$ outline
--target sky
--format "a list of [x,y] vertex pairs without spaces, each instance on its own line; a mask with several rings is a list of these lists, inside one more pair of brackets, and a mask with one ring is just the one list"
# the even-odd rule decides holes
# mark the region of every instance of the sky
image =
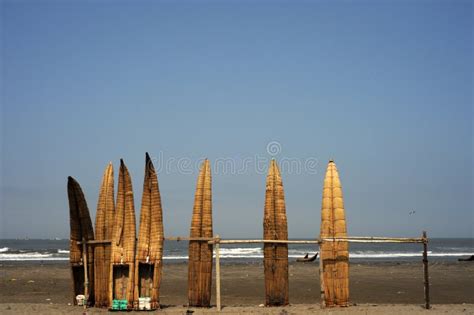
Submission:
[[473,5],[471,1],[149,1],[24,1],[2,1],[1,6],[1,52],[0,77],[1,115],[0,238],[69,238],[69,213],[66,187],[68,175],[77,179],[83,189],[94,221],[102,173],[109,162],[114,164],[116,186],[120,158],[124,159],[132,176],[138,222],[143,181],[145,152],[149,152],[158,170],[166,236],[186,236],[189,232],[199,160],[208,157],[213,168],[213,204],[214,232],[224,237],[262,237],[265,184],[265,168],[271,158],[288,167],[282,171],[290,238],[313,238],[319,234],[322,187],[328,159],[335,159],[343,187],[348,233],[352,236],[419,236],[424,229],[432,237],[474,237],[473,160]]

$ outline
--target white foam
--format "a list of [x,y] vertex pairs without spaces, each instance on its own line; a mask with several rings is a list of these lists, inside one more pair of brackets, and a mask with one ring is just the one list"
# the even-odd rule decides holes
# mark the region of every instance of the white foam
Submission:
[[36,252],[29,252],[31,253],[9,254],[0,254],[0,261],[29,261],[50,260],[67,260],[70,258],[66,257],[54,257],[53,254],[44,254]]
[[7,247],[2,247],[4,248],[0,248],[0,253],[6,252],[10,249]]
[[71,251],[67,250],[58,249],[57,252],[59,254],[69,254],[70,252]]
[[163,256],[163,259],[168,260],[187,260],[188,258],[188,256]]

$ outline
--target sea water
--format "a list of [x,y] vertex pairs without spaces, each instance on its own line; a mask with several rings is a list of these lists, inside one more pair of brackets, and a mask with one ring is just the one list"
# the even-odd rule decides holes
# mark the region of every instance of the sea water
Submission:
[[[54,262],[69,261],[69,240],[49,240],[33,239],[25,240],[3,239],[0,243],[0,262],[10,261]],[[350,261],[412,261],[421,259],[422,249],[422,244],[350,243]],[[474,238],[434,238],[429,240],[429,260],[437,260],[454,261],[462,257],[466,258],[474,254]],[[222,263],[259,262],[263,260],[263,244],[221,244],[220,255]],[[165,241],[164,248],[164,257],[165,263],[179,263],[187,260],[188,242]],[[318,252],[318,246],[310,244],[289,244],[289,260],[293,262],[297,258],[302,258],[307,253],[311,256]]]

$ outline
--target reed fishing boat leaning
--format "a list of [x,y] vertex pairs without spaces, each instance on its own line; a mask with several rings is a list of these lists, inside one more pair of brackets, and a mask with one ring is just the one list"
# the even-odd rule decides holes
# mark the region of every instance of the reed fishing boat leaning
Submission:
[[[212,274],[213,252],[213,245],[205,241],[189,241],[189,248],[188,279],[188,298],[189,306],[204,307],[209,307],[211,298]],[[194,203],[192,221],[190,231],[190,238],[213,238],[212,215],[212,184],[210,164],[207,159],[202,163],[198,177]]]
[[92,247],[85,242],[94,240],[94,232],[86,200],[79,184],[74,178],[68,176],[67,190],[69,203],[70,225],[70,261],[73,291],[73,303],[76,305],[80,303],[85,303],[90,306],[94,305],[94,253]]
[[[95,222],[95,240],[102,241],[111,240],[114,221],[115,206],[114,195],[114,173],[112,163],[109,163],[104,172],[100,189]],[[95,278],[94,282],[95,286],[95,307],[108,307],[108,294],[111,258],[111,248],[110,244],[99,243],[95,245],[94,254],[94,274]]]
[[[326,306],[348,306],[349,298],[349,250],[347,241],[323,241],[320,248],[320,258],[323,264],[323,277],[325,302]],[[342,188],[336,164],[331,160],[328,164],[324,181],[321,215],[321,220],[320,239],[331,238],[347,237],[347,233]]]
[[[289,289],[288,266],[288,244],[264,243],[264,264],[265,286],[265,306],[283,306],[289,304]],[[263,230],[264,230],[263,237],[267,240],[288,240],[287,220],[284,193],[281,175],[276,160],[271,160],[266,182],[266,189],[264,215]]]
[[135,273],[134,308],[138,310],[153,310],[159,308],[159,293],[162,271],[163,243],[164,239],[162,209],[161,200],[157,176],[156,172],[148,153],[146,153],[144,182],[141,207],[139,231],[135,263]]
[[111,247],[111,262],[109,280],[109,308],[116,310],[129,310],[133,308],[134,272],[136,237],[136,229],[133,190],[130,174],[122,159],[120,165],[116,206]]

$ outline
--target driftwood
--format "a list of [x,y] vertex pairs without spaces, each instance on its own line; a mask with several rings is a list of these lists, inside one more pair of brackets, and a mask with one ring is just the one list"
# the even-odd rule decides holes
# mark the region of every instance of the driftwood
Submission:
[[[323,273],[325,306],[347,306],[349,298],[349,265],[348,261],[349,257],[348,246],[348,242],[344,240],[338,241],[325,241],[321,244],[320,257],[323,261]],[[335,163],[333,161],[329,161],[324,181],[323,196],[321,214],[321,221],[320,238],[347,238],[345,215],[341,183]]]
[[[213,243],[198,241],[189,241],[188,283],[188,298],[189,306],[205,307],[209,307],[211,298],[212,274]],[[207,158],[202,164],[199,174],[196,189],[190,233],[190,238],[213,238],[212,217],[212,192],[211,188],[212,184],[210,164]]]
[[[109,163],[104,172],[98,200],[95,225],[95,237],[97,241],[111,240],[114,220],[115,207],[114,196],[114,175],[112,163]],[[111,249],[109,244],[102,243],[96,245],[94,248],[94,261],[95,291],[95,307],[108,307],[108,294],[110,270]]]
[[140,297],[150,297],[150,303],[151,309],[155,309],[159,308],[159,291],[161,279],[163,247],[163,224],[161,200],[157,176],[153,165],[148,153],[146,153],[145,170],[141,208],[140,222],[135,263],[135,278],[134,301],[134,308],[138,310]]
[[[288,266],[288,244],[264,243],[264,263],[265,285],[265,304],[268,306],[281,306],[289,304],[289,289]],[[271,160],[266,182],[266,190],[263,229],[264,229],[264,239],[287,240],[288,238],[287,221],[283,186],[280,172],[275,160]]]
[[304,257],[305,258],[297,258],[296,261],[299,262],[311,262],[315,261],[318,255],[318,254],[317,252],[314,256],[310,257],[307,256],[309,256],[308,252]]
[[82,190],[78,182],[73,177],[68,177],[67,189],[69,202],[70,228],[70,260],[73,291],[73,303],[77,304],[76,295],[85,295],[87,305],[94,305],[94,252],[91,245],[81,244],[77,243],[81,241],[83,243],[94,239],[94,232],[87,204]]
[[114,299],[121,300],[127,300],[127,309],[133,308],[134,272],[135,250],[136,240],[136,230],[135,215],[132,184],[130,175],[122,159],[121,161],[119,175],[116,208],[111,247],[111,263],[109,281],[109,307],[111,307]]

